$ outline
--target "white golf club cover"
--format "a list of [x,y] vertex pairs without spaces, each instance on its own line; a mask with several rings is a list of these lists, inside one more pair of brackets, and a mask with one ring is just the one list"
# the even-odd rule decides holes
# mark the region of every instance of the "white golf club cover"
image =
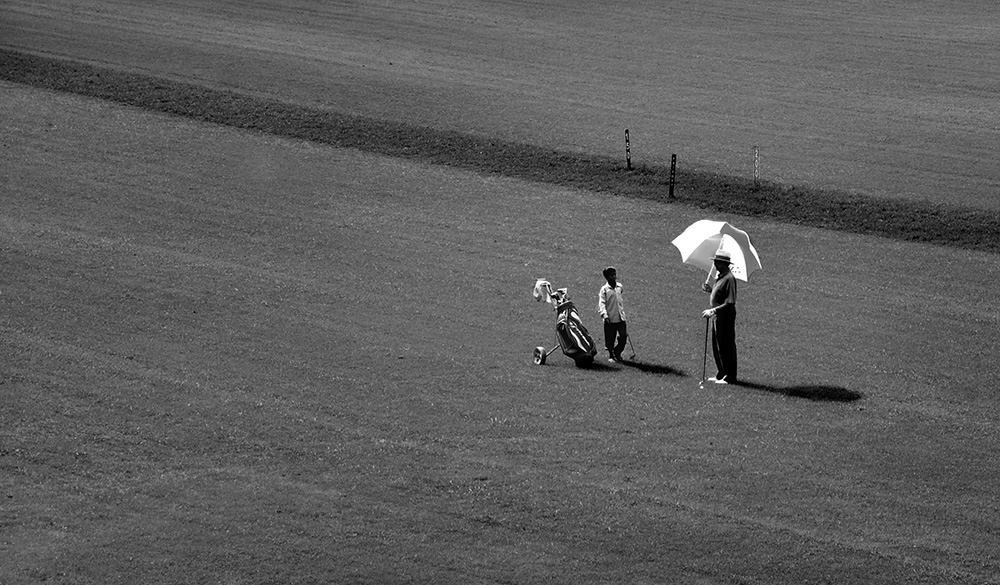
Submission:
[[535,284],[533,292],[533,296],[536,301],[540,301],[544,299],[547,302],[551,304],[553,299],[551,298],[552,292],[551,285],[546,279],[538,279]]

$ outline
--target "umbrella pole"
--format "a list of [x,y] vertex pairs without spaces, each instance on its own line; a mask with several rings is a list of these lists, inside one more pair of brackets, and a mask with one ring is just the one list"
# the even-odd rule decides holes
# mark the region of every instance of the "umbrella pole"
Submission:
[[717,274],[716,268],[715,270],[714,264],[709,270],[706,278],[705,285],[705,286],[709,286],[712,280],[713,276]]

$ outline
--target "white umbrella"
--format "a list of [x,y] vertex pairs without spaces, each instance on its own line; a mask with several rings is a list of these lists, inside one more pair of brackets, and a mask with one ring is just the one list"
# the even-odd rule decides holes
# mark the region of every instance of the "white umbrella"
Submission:
[[732,271],[735,277],[745,282],[753,272],[762,269],[759,256],[751,242],[747,233],[725,222],[706,220],[700,220],[691,225],[679,236],[671,242],[680,252],[684,263],[699,267],[711,272],[714,267],[712,258],[720,249],[729,252],[731,256]]

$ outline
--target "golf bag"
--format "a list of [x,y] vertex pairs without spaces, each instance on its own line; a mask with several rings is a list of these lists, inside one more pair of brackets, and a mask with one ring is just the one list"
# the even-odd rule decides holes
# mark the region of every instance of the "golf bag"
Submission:
[[544,299],[549,303],[553,304],[557,315],[556,324],[557,345],[549,350],[541,346],[535,348],[533,358],[534,364],[543,365],[547,357],[557,349],[561,348],[564,354],[575,362],[577,366],[584,366],[592,362],[597,353],[597,349],[592,338],[582,322],[574,304],[569,299],[567,289],[563,288],[553,292],[549,283],[540,278],[536,283],[534,296],[537,301]]

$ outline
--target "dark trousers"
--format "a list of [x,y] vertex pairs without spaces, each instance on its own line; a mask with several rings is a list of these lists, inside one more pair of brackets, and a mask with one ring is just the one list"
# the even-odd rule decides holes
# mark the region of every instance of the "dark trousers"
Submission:
[[718,370],[717,379],[724,379],[728,382],[732,383],[737,381],[737,352],[735,330],[736,315],[735,311],[718,312],[713,321],[712,334],[712,346],[714,359]]
[[627,326],[625,321],[614,323],[604,320],[604,326],[605,344],[607,350],[612,357],[618,358],[625,349],[627,341]]

